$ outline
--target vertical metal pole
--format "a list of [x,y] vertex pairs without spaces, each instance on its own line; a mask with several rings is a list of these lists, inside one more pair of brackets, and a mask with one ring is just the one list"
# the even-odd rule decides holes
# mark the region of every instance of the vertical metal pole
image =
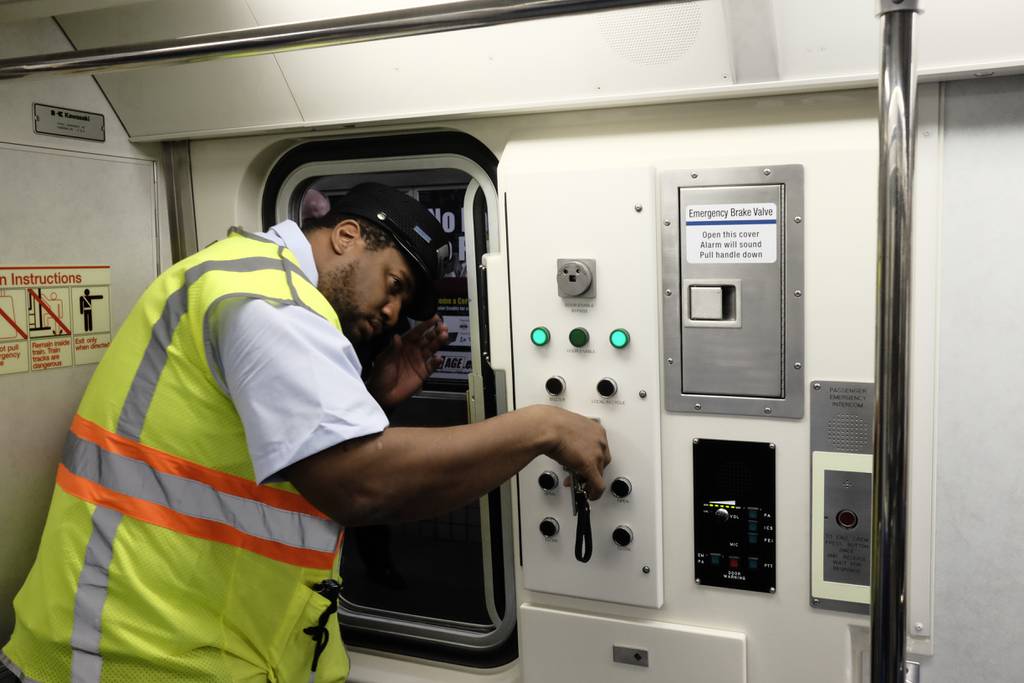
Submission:
[[871,612],[871,683],[903,683],[905,679],[907,488],[907,418],[909,361],[911,258],[911,217],[914,145],[916,126],[916,74],[913,55],[916,14],[920,9],[918,0],[879,0],[878,9],[882,24],[880,90],[879,238],[878,242],[876,330],[876,390],[874,447]]

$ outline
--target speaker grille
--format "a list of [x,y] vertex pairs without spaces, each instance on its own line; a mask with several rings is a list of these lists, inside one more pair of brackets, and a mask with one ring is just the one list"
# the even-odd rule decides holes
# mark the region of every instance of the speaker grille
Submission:
[[834,450],[843,452],[872,453],[872,435],[870,423],[857,415],[851,414],[836,414],[829,419],[826,426],[826,435]]
[[670,63],[683,57],[695,43],[701,27],[703,12],[703,7],[694,3],[679,4],[637,8],[606,13],[600,17],[600,29],[602,36],[617,54],[634,63],[646,65],[657,65]]

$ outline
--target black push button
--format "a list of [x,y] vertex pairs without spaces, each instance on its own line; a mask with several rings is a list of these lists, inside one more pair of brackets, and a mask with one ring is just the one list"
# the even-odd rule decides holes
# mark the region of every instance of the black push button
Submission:
[[631,482],[626,477],[618,477],[610,484],[610,490],[614,496],[621,499],[629,496],[632,490]]
[[552,491],[557,488],[559,481],[558,476],[556,473],[549,471],[544,471],[538,478],[538,483],[541,489],[545,491]]
[[554,518],[548,517],[542,520],[539,526],[540,531],[545,537],[550,538],[556,536],[559,532],[559,523]]
[[550,396],[558,396],[565,392],[565,382],[563,378],[559,376],[552,376],[545,382],[545,389]]
[[600,395],[606,398],[614,396],[617,392],[617,385],[615,381],[609,378],[602,378],[597,385],[597,390]]
[[628,526],[620,525],[613,531],[612,536],[614,542],[621,547],[629,546],[633,540],[633,532]]

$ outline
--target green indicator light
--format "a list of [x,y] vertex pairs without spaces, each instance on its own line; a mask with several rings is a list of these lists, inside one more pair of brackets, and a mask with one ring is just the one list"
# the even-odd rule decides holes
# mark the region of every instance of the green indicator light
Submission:
[[624,329],[619,328],[612,331],[609,338],[611,345],[617,349],[621,349],[627,346],[630,342],[630,334]]
[[550,331],[545,327],[535,327],[531,333],[531,341],[537,346],[545,346],[550,340]]
[[589,334],[587,330],[583,328],[574,328],[569,335],[569,342],[575,347],[580,348],[587,345],[589,342]]

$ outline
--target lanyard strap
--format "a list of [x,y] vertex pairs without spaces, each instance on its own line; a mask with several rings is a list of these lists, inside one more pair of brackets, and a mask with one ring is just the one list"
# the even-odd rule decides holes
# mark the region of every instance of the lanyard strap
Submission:
[[590,509],[589,503],[582,479],[573,476],[573,506],[574,514],[577,518],[575,544],[575,557],[579,562],[586,563],[591,559],[593,548]]
[[320,658],[328,643],[330,635],[326,625],[333,614],[337,614],[337,607],[341,586],[338,582],[332,579],[326,579],[312,586],[313,591],[328,599],[330,603],[320,616],[316,625],[305,628],[303,632],[307,634],[313,639],[315,646],[311,669],[310,682],[314,680]]

